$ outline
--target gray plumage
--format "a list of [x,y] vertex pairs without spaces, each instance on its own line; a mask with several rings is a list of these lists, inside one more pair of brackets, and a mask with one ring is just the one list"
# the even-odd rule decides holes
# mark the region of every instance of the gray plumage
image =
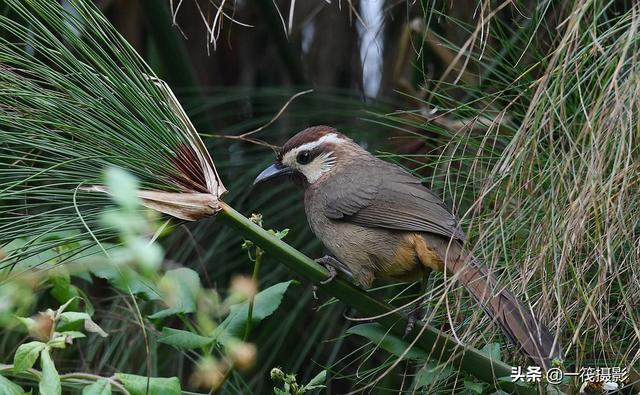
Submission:
[[[343,220],[364,226],[389,229],[432,233],[464,241],[465,235],[454,217],[441,199],[421,184],[420,180],[396,165],[371,157],[361,161],[353,160],[347,170],[336,173],[339,177],[332,177],[325,180],[324,189],[328,192],[325,214],[330,219]],[[358,177],[366,171],[367,178]]]

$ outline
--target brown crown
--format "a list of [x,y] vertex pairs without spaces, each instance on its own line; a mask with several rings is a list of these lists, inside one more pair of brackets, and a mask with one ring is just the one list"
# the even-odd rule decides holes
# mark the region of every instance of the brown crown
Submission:
[[333,128],[328,126],[321,125],[307,128],[299,132],[288,140],[282,148],[279,153],[277,158],[279,162],[285,154],[291,150],[304,144],[315,141],[324,136],[333,133],[341,136],[343,135]]

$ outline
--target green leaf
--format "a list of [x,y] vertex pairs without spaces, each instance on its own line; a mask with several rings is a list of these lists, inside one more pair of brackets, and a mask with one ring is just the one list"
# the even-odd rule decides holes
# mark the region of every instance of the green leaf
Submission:
[[[83,310],[92,316],[96,312],[92,304],[88,295],[81,289],[76,287],[76,289],[78,292],[78,298],[83,300],[84,308]],[[78,272],[73,275],[79,277],[82,273],[88,278],[83,278],[88,282],[92,283],[92,279],[89,270]]]
[[482,347],[481,351],[490,356],[492,359],[497,361],[501,361],[501,357],[500,344],[498,343],[489,343]]
[[464,380],[463,385],[464,383],[464,388],[471,392],[475,394],[482,394],[484,390],[484,383],[475,382],[467,380]]
[[[36,254],[30,254],[24,258],[19,260],[12,268],[11,270],[16,270],[22,272],[46,263],[49,262],[55,262],[59,254],[53,249],[47,249],[41,251]],[[19,251],[33,249],[37,248],[38,244],[38,240],[28,240],[25,238],[18,238],[20,239],[15,239],[3,246],[3,250],[6,253],[16,251],[19,255]]]
[[95,333],[102,337],[107,337],[108,335],[100,326],[91,319],[89,318],[84,321],[84,329],[89,332]]
[[562,392],[560,388],[558,386],[550,384],[547,384],[545,388],[546,394],[549,395],[566,395],[566,393]]
[[49,349],[45,347],[41,352],[40,356],[41,360],[41,364],[42,374],[39,385],[39,390],[41,395],[61,395],[61,387],[60,378],[56,369],[53,361],[50,356]]
[[46,345],[42,342],[36,341],[31,342],[20,345],[16,351],[14,358],[14,371],[18,373],[26,370],[32,367],[37,359],[41,351],[45,349]]
[[152,300],[160,299],[160,292],[152,282],[143,277],[130,267],[124,266],[117,266],[111,263],[110,265],[93,268],[91,270],[94,275],[100,278],[106,279],[112,285],[119,290],[125,292],[129,292],[130,289],[133,294],[139,294],[144,295],[147,299]]
[[406,359],[421,360],[426,360],[428,357],[427,353],[421,349],[413,347],[405,354],[404,354],[409,346],[409,343],[402,339],[390,333],[383,327],[379,324],[375,323],[370,323],[353,326],[347,332],[347,334],[355,334],[366,338],[376,345],[378,347],[398,357],[402,356]]
[[147,378],[149,377],[120,373],[116,373],[115,376],[132,395],[145,395],[149,394],[158,395],[181,395],[180,381],[177,377],[165,378]]
[[99,326],[93,321],[88,313],[80,312],[64,312],[58,316],[63,323],[70,324],[75,322],[84,321],[84,329],[89,332],[96,333],[102,337],[108,337],[107,333]]
[[278,231],[276,231],[272,229],[270,229],[269,232],[270,233],[275,237],[278,239],[282,239],[287,236],[290,230],[289,229],[285,229]]
[[70,312],[65,312],[59,315],[59,319],[65,323],[70,323],[79,321],[83,321],[88,319],[90,320],[91,318],[88,313],[80,312],[68,311]]
[[152,319],[158,319],[179,313],[187,313],[194,312],[196,308],[196,300],[201,287],[199,275],[193,270],[186,268],[181,268],[167,271],[159,283],[159,287],[161,290],[163,300],[170,307],[148,317]]
[[327,387],[325,386],[327,371],[323,370],[310,380],[308,384],[304,386],[304,391]]
[[78,308],[80,293],[78,288],[70,282],[70,276],[67,272],[61,271],[64,269],[59,269],[59,274],[49,276],[48,281],[52,286],[50,293],[58,302],[63,303],[67,302],[69,300],[73,299],[74,303],[71,304],[71,308],[74,309]]
[[76,302],[78,297],[72,297],[72,298],[68,300],[63,304],[56,310],[56,314],[59,316],[63,314],[69,306]]
[[128,243],[128,251],[133,261],[137,263],[142,270],[143,274],[148,277],[152,277],[158,270],[164,258],[164,252],[158,243],[149,243],[147,239],[138,237],[135,238],[135,239]]
[[[260,292],[255,296],[252,317],[252,326],[254,327],[260,323],[263,319],[274,313],[281,303],[284,294],[292,282],[289,281],[276,284]],[[216,329],[212,337],[221,342],[226,336],[241,336],[245,327],[248,315],[248,311],[249,301],[232,306],[229,315]]]
[[527,387],[531,388],[531,385],[523,379],[520,379],[514,382],[512,377],[510,376],[503,376],[505,377],[500,377],[496,379],[497,382],[502,383],[508,383],[515,384],[516,386],[525,388]]
[[57,336],[51,339],[47,342],[47,347],[52,348],[65,349],[68,345],[67,340],[68,340],[65,336],[61,335],[57,335]]
[[71,339],[81,338],[85,338],[87,336],[83,333],[78,331],[64,331],[59,334]]
[[34,324],[35,326],[35,320],[32,318],[28,317],[24,317],[16,316],[15,318],[22,324],[23,324],[26,329],[28,330],[33,327]]
[[23,389],[19,386],[6,378],[0,375],[0,394],[7,395],[24,395],[25,393]]
[[105,172],[105,183],[112,197],[117,204],[129,210],[135,210],[141,203],[141,202],[138,196],[138,182],[130,173],[118,167],[108,167]]
[[200,348],[212,343],[213,339],[209,337],[202,336],[191,332],[176,329],[164,327],[157,340],[161,343],[170,345],[181,350]]
[[112,391],[111,388],[111,384],[107,380],[101,379],[94,383],[83,388],[82,395],[111,395]]
[[450,366],[446,365],[436,365],[428,363],[420,369],[416,374],[414,381],[415,389],[419,389],[430,385],[447,377],[451,374],[453,370]]

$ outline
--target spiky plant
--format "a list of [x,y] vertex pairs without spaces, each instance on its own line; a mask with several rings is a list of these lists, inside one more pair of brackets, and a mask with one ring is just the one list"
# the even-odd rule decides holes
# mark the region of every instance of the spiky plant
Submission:
[[[79,221],[84,222],[85,233],[94,230],[99,233],[108,231],[95,225],[96,214],[105,203],[105,197],[82,190],[100,182],[105,166],[118,166],[130,171],[140,179],[144,189],[170,192],[177,191],[221,195],[226,191],[217,178],[212,162],[193,127],[166,86],[154,79],[153,73],[105,19],[90,6],[82,2],[74,3],[75,16],[56,4],[8,2],[13,18],[3,16],[3,50],[1,54],[0,80],[3,86],[1,127],[3,131],[2,148],[2,240],[9,241],[19,237],[27,229],[34,238],[29,245],[41,244],[37,239],[53,231],[77,230]],[[11,264],[38,249],[23,248],[7,252],[6,264]],[[52,248],[45,243],[41,248]]]
[[[4,3],[6,15],[0,16],[1,47],[0,54],[0,137],[0,177],[1,197],[0,242],[3,248],[3,283],[8,284],[24,273],[72,261],[80,252],[113,239],[117,232],[99,220],[100,214],[109,206],[109,194],[117,195],[117,186],[105,187],[101,176],[107,166],[117,166],[134,174],[141,181],[139,196],[147,206],[181,219],[191,220],[214,214],[260,246],[268,254],[314,282],[325,279],[326,272],[303,254],[285,244],[238,213],[220,200],[225,191],[205,147],[172,93],[92,5],[80,0],[69,2],[70,10],[52,2],[26,2],[9,0]],[[464,346],[432,327],[419,325],[411,335],[411,346],[428,350],[424,355],[434,359],[446,358],[483,380],[494,383],[495,378],[507,375],[510,367],[475,349]],[[396,335],[403,335],[406,320],[401,314],[342,279],[321,287],[367,316],[374,317]],[[133,322],[140,323],[145,342],[147,374],[154,374],[157,370],[146,333],[153,330],[134,300],[135,314]],[[141,361],[123,342],[122,347],[111,346],[110,351],[119,366],[130,358]],[[94,349],[90,357],[98,359],[99,366],[111,366],[111,362]],[[115,304],[101,313],[118,316],[123,306]],[[231,379],[228,385],[242,389],[245,383]],[[118,325],[113,321],[110,330]]]
[[[467,226],[477,256],[500,273],[504,284],[517,292],[549,324],[566,351],[565,371],[574,372],[597,367],[627,370],[629,379],[619,385],[632,393],[640,378],[640,316],[637,302],[640,298],[638,278],[640,151],[640,130],[638,126],[640,74],[638,67],[640,10],[630,3],[575,1],[502,4],[496,8],[478,8],[482,17],[471,22],[451,16],[453,9],[426,8],[423,20],[432,22],[413,26],[413,46],[421,50],[412,56],[415,78],[422,83],[423,94],[409,90],[407,98],[420,111],[400,111],[392,116],[372,117],[372,121],[421,138],[428,154],[407,156],[404,163],[425,173],[427,182],[451,201]],[[481,333],[487,321],[454,292],[447,291],[428,305],[446,305],[431,316],[454,325],[454,332],[463,342],[479,345],[491,340]],[[434,80],[420,65],[429,54],[447,59],[449,65]],[[464,38],[452,42],[437,33],[446,24],[456,24],[465,34]],[[527,365],[514,354],[508,357],[514,365]]]

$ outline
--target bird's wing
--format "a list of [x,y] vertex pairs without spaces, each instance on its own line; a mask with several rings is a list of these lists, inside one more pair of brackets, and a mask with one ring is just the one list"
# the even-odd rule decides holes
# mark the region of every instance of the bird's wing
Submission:
[[[396,165],[379,160],[372,167],[370,162],[360,172],[353,168],[366,165],[352,165],[348,174],[344,173],[339,177],[334,177],[335,185],[331,188],[332,194],[328,199],[325,214],[330,219],[346,221],[365,226],[420,232],[429,232],[464,241],[465,236],[454,217],[440,198],[421,184],[420,180]],[[361,174],[370,175],[363,179]]]

